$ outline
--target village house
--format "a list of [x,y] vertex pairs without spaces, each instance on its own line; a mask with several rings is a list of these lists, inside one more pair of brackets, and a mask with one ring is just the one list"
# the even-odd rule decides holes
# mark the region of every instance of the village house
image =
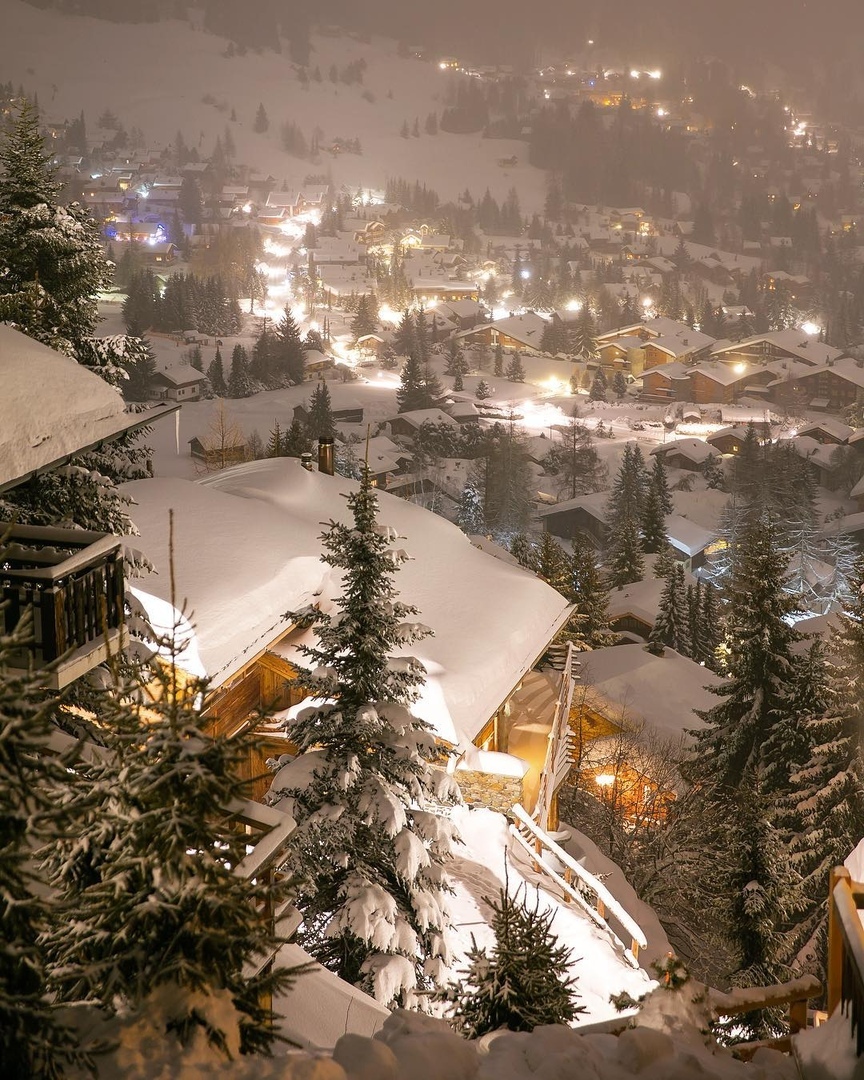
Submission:
[[717,460],[720,455],[718,451],[701,438],[685,437],[666,442],[652,449],[649,455],[661,459],[667,468],[675,468],[693,472],[703,472],[710,461]]
[[151,378],[148,396],[151,400],[184,402],[200,400],[206,380],[206,375],[189,365],[177,365],[155,372]]
[[547,320],[533,312],[527,312],[522,315],[514,315],[476,326],[472,329],[458,333],[455,338],[466,344],[480,344],[495,347],[500,343],[503,349],[513,351],[528,349],[541,352],[541,340]]
[[[169,554],[168,508],[173,508],[173,578],[195,617],[193,626],[170,607],[170,584],[165,573],[144,575],[131,589],[154,626],[185,625],[181,666],[210,680],[205,712],[213,731],[231,735],[262,709],[274,720],[261,730],[258,746],[246,769],[247,775],[265,775],[264,759],[293,751],[278,723],[280,712],[299,703],[305,695],[294,681],[306,662],[298,649],[309,633],[291,614],[312,604],[330,606],[340,586],[321,559],[321,521],[346,519],[345,493],[356,488],[356,482],[303,468],[295,459],[277,458],[246,463],[196,482],[170,478],[136,481],[122,488],[135,502],[138,546],[158,569],[167,565]],[[520,745],[520,718],[527,715],[518,695],[531,686],[535,705],[547,699],[550,724],[562,674],[534,670],[571,611],[567,601],[534,575],[480,552],[455,526],[421,508],[381,492],[380,523],[396,529],[410,558],[399,571],[397,586],[404,600],[417,606],[420,617],[436,634],[407,648],[425,665],[428,675],[414,712],[429,723],[441,744],[464,751],[473,745],[499,753]],[[469,775],[466,779],[493,801],[520,801],[528,770],[519,779]],[[541,767],[549,729],[538,742]],[[202,538],[219,536],[219,543],[206,543]],[[455,608],[450,599],[455,593],[462,601]],[[464,618],[471,611],[470,629]]]

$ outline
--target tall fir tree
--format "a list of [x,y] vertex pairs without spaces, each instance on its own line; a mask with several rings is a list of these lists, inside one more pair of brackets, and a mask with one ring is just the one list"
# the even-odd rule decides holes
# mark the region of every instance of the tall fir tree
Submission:
[[[33,633],[29,619],[0,638],[0,1055],[4,1075],[11,1078],[58,1077],[65,1074],[64,1065],[80,1058],[71,1032],[62,1025],[49,996],[45,951],[40,941],[54,919],[45,881],[37,874],[33,851],[43,844],[56,843],[67,825],[60,798],[68,782],[66,765],[50,752],[52,700],[44,695],[44,682],[36,675],[20,671],[18,656],[26,650]],[[17,671],[10,670],[14,658]]]
[[[696,775],[724,788],[737,788],[751,776],[763,776],[766,765],[764,749],[773,734],[789,715],[789,699],[795,685],[798,659],[792,648],[802,636],[787,622],[794,609],[794,602],[785,589],[786,558],[776,549],[777,529],[766,517],[749,524],[737,556],[729,596],[725,647],[730,678],[711,690],[722,700],[701,714],[706,726],[697,732]],[[779,767],[766,797],[789,782]]]
[[294,419],[282,436],[280,456],[300,458],[304,453],[311,451],[311,442],[300,420]]
[[358,489],[347,496],[351,522],[330,522],[323,536],[324,561],[342,573],[343,588],[335,615],[313,610],[302,614],[316,630],[315,644],[301,647],[312,673],[303,677],[304,686],[329,704],[300,710],[285,730],[302,753],[278,772],[271,787],[271,801],[289,797],[291,812],[297,822],[289,865],[302,878],[298,902],[304,916],[303,944],[319,961],[351,983],[364,986],[384,1003],[415,1004],[418,992],[441,979],[449,957],[445,869],[453,829],[448,820],[423,807],[424,801],[457,798],[457,791],[443,772],[434,773],[429,764],[436,752],[432,730],[409,711],[425,674],[416,659],[393,663],[393,654],[429,632],[410,620],[416,610],[398,599],[393,578],[399,561],[390,547],[392,533],[378,525],[378,502],[367,466]]
[[666,580],[661,597],[658,613],[649,637],[649,643],[654,651],[662,651],[663,646],[667,646],[684,656],[691,656],[691,641],[686,590],[683,566],[679,563]]
[[427,399],[423,378],[423,369],[417,352],[410,352],[401,373],[400,385],[396,391],[396,398],[399,412],[408,412],[427,407],[426,403]]
[[467,478],[461,494],[456,516],[456,523],[462,531],[469,535],[482,535],[485,531],[486,524],[482,481],[476,471],[472,469]]
[[217,397],[226,397],[228,388],[225,381],[223,363],[220,349],[217,347],[216,353],[207,370],[207,377],[213,394]]
[[247,793],[237,777],[249,740],[207,735],[201,713],[207,684],[181,671],[178,665],[185,619],[181,615],[158,643],[166,662],[136,668],[129,683],[102,694],[98,709],[106,748],[80,767],[84,781],[71,785],[63,801],[80,831],[45,850],[45,868],[58,899],[61,917],[43,941],[52,967],[51,987],[61,1002],[93,1001],[109,1012],[149,1012],[157,995],[166,1013],[165,1037],[175,1034],[187,1046],[199,1033],[228,1057],[230,1031],[219,1024],[219,1010],[206,1004],[224,993],[238,1014],[241,1053],[269,1052],[276,1038],[268,996],[291,987],[297,970],[280,970],[267,963],[282,943],[265,913],[288,900],[290,883],[273,884],[266,875],[251,880],[235,872],[247,851],[247,839],[231,808]]
[[336,432],[335,423],[333,419],[331,396],[326,382],[322,380],[313,390],[310,400],[306,423],[306,430],[309,437],[314,440],[324,437],[332,438]]
[[40,133],[38,110],[25,99],[20,103],[11,125],[0,142],[0,318],[45,344],[72,355],[81,341],[92,335],[98,323],[97,299],[99,292],[110,284],[111,274],[100,246],[98,228],[87,210],[78,204],[60,205],[56,173]]
[[520,353],[517,349],[513,354],[505,370],[505,377],[508,381],[515,382],[525,382],[525,372]]
[[291,312],[290,308],[286,307],[282,318],[277,325],[273,344],[274,365],[279,375],[287,378],[295,385],[302,384],[305,378],[305,356],[306,352],[298,326]]
[[232,351],[231,373],[227,384],[227,396],[231,398],[243,398],[251,396],[253,392],[249,371],[248,357],[244,346],[238,343]]
[[573,603],[580,618],[579,633],[589,647],[601,647],[609,643],[608,593],[598,565],[596,552],[585,534],[577,532],[572,539],[567,591],[564,595]]
[[802,679],[810,756],[792,776],[793,789],[788,801],[785,822],[790,834],[790,860],[801,877],[803,915],[799,920],[799,962],[807,969],[823,970],[826,952],[826,884],[831,867],[841,864],[864,835],[864,755],[861,750],[864,719],[864,558],[859,557],[851,579],[853,588],[849,604],[836,617],[828,648],[833,659],[826,664],[823,645],[818,639],[811,645]]

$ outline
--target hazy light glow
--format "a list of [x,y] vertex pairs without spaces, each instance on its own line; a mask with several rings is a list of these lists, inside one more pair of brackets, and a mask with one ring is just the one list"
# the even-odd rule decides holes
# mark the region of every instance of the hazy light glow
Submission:
[[578,312],[582,310],[583,304],[581,300],[577,299],[574,299],[567,302],[565,310],[573,312]]
[[568,418],[560,407],[544,402],[539,402],[535,400],[527,400],[517,405],[516,409],[521,416],[520,426],[530,431],[541,431],[557,425],[566,424]]
[[611,787],[615,782],[615,777],[613,774],[603,773],[595,776],[595,781],[598,786],[603,787]]
[[809,336],[817,336],[821,331],[821,327],[813,322],[808,320],[801,324],[800,329]]

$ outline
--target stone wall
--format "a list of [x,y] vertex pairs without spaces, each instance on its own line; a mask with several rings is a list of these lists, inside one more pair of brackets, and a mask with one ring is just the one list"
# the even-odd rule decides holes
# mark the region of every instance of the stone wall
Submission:
[[522,783],[520,778],[502,776],[486,773],[459,769],[455,775],[465,802],[474,806],[482,806],[501,813],[509,813],[515,803],[521,803],[523,798]]

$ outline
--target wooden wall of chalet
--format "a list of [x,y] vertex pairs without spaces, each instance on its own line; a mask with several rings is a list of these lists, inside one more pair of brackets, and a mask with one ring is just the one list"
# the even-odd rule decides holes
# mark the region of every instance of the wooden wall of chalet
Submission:
[[[297,675],[294,668],[284,660],[270,653],[264,653],[244,667],[233,679],[214,690],[207,701],[204,714],[211,734],[229,737],[238,734],[263,715],[281,710],[299,702],[304,696],[303,692],[288,682]],[[267,758],[296,752],[296,748],[288,739],[262,731],[253,741],[249,754],[242,762],[239,771],[240,779],[251,782],[250,797],[261,800],[269,787],[271,775],[266,765]]]

